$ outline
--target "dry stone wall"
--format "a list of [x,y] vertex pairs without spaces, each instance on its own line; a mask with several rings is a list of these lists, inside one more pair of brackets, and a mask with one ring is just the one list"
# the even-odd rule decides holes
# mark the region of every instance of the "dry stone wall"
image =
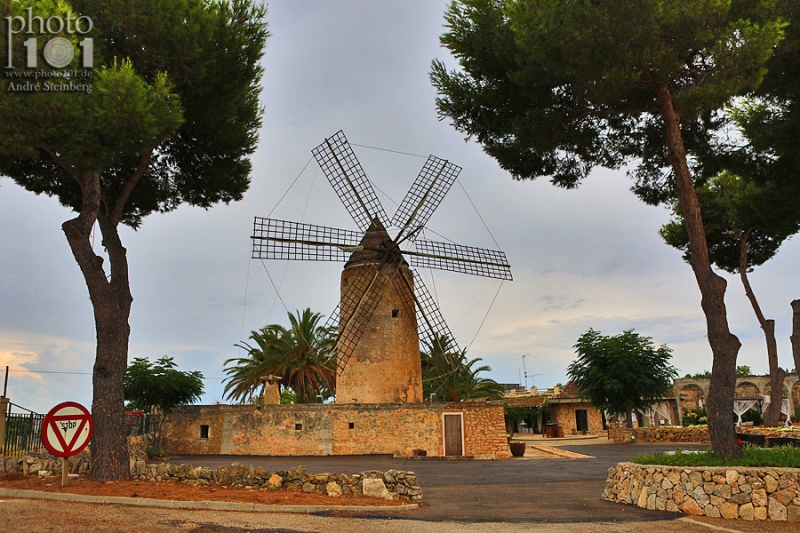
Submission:
[[[615,442],[627,442],[631,441],[644,442],[683,442],[710,443],[707,426],[689,426],[685,427],[667,426],[653,428],[609,428],[608,437]],[[768,428],[757,426],[744,426],[736,428],[737,433],[743,433],[764,435],[768,438],[793,437],[800,437],[800,428]]]
[[609,438],[615,442],[628,442],[632,441],[641,442],[681,442],[710,443],[709,435],[707,426],[693,426],[685,427],[664,426],[655,428],[610,428],[608,431]]
[[[403,499],[418,503],[422,501],[422,493],[415,472],[391,469],[385,472],[371,470],[351,475],[327,473],[309,474],[303,465],[284,471],[269,472],[260,467],[245,466],[237,463],[212,469],[184,464],[179,465],[164,463],[148,465],[143,459],[137,459],[131,472],[132,478],[154,482],[180,482],[192,485],[221,485],[271,491],[284,490],[296,492],[324,494],[335,497],[345,495],[378,497],[389,501]],[[38,475],[42,477],[61,476],[61,459],[45,453],[36,453],[22,458],[0,457],[0,472],[21,472],[26,475]],[[87,474],[90,466],[90,456],[88,451],[84,451],[68,459],[69,474]]]
[[[21,472],[27,475],[38,475],[42,477],[49,477],[52,475],[61,475],[62,471],[62,459],[54,456],[45,451],[32,453],[21,457],[0,457],[0,473],[7,472]],[[67,459],[68,474],[87,474],[90,466],[90,454],[88,450],[83,450],[82,452]]]
[[[7,472],[22,472],[26,475],[39,475],[43,477],[48,477],[52,475],[62,475],[62,459],[53,455],[46,451],[32,452],[22,457],[0,457],[0,473]],[[128,437],[130,465],[130,473],[134,474],[137,462],[143,463],[147,459],[146,452],[147,442],[145,436]],[[67,458],[68,474],[85,474],[89,471],[91,460],[90,446],[72,457]]]
[[245,466],[237,463],[212,469],[201,467],[194,468],[187,464],[178,465],[161,463],[148,465],[141,460],[136,466],[135,474],[140,480],[161,481],[176,481],[194,485],[208,485],[215,484],[270,491],[285,490],[295,492],[314,493],[337,497],[343,494],[357,496],[364,495],[390,500],[406,499],[415,502],[422,502],[422,492],[414,472],[391,469],[385,472],[372,470],[350,475],[329,473],[313,474],[308,473],[305,466],[298,466],[285,471],[269,472],[260,467]]
[[800,468],[704,467],[679,467],[637,464],[626,462],[617,464],[609,469],[606,487],[602,497],[613,502],[631,504],[643,508],[718,518],[800,522]]

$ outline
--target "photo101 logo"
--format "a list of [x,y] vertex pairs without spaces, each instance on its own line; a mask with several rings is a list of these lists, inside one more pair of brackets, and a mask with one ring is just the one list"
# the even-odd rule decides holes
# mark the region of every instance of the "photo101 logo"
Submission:
[[[8,90],[18,92],[80,92],[91,93],[91,80],[94,63],[94,40],[87,36],[95,26],[92,20],[89,16],[75,16],[69,12],[64,16],[53,16],[46,18],[33,14],[31,7],[25,10],[26,16],[6,16],[7,52],[6,77],[11,78]],[[80,49],[80,70],[65,69],[73,63],[76,51],[73,41],[60,35],[76,35],[80,40],[76,43]],[[24,66],[20,69],[14,64],[15,46],[15,35],[18,41],[24,39],[21,44],[24,49]],[[51,68],[46,70],[45,64]]]

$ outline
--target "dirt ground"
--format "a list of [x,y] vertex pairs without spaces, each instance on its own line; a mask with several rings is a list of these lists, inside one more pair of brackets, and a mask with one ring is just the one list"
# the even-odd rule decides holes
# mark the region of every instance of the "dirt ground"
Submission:
[[363,496],[343,495],[339,497],[330,497],[326,495],[297,492],[249,489],[214,484],[209,486],[193,485],[172,481],[166,482],[157,482],[134,480],[130,481],[100,482],[91,481],[83,477],[69,480],[67,486],[62,488],[60,476],[44,478],[16,473],[1,473],[0,478],[0,487],[8,489],[35,490],[49,492],[70,493],[88,495],[134,497],[186,501],[217,501],[291,505],[348,505],[371,506],[400,505],[410,503],[406,500],[392,501]]

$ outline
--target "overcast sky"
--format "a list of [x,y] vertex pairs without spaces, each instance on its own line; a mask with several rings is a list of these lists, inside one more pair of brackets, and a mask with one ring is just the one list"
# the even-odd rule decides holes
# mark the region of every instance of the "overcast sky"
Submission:
[[[267,323],[288,323],[286,312],[308,307],[327,315],[337,306],[341,263],[260,262],[249,259],[253,216],[266,216],[349,229],[357,229],[314,161],[307,167],[312,148],[341,129],[353,144],[448,159],[464,169],[427,226],[462,245],[504,249],[512,266],[513,283],[445,272],[422,271],[460,345],[492,367],[491,378],[506,383],[520,383],[524,354],[529,386],[545,387],[566,381],[566,367],[575,357],[572,345],[590,327],[610,335],[630,328],[674,349],[673,363],[684,375],[712,368],[698,290],[689,266],[658,237],[657,230],[668,218],[664,209],[644,205],[633,196],[626,173],[596,170],[578,190],[555,189],[547,180],[516,182],[476,145],[437,117],[429,72],[434,57],[457,66],[439,42],[447,2],[427,0],[377,1],[275,0],[268,5],[271,36],[266,46],[262,99],[265,110],[258,149],[253,158],[252,186],[242,202],[210,209],[183,207],[172,213],[148,217],[139,231],[121,230],[128,252],[133,299],[129,358],[173,356],[182,370],[200,370],[206,378],[203,404],[222,399],[223,361],[243,354],[233,345]],[[7,392],[13,403],[41,412],[66,399],[91,404],[91,371],[94,359],[94,324],[87,289],[59,226],[73,215],[53,199],[36,196],[1,178],[0,195],[0,367],[11,366]],[[793,368],[790,347],[791,299],[800,298],[800,241],[786,242],[777,257],[750,275],[766,316],[775,319],[781,366]],[[355,151],[391,216],[425,161],[423,157],[397,154],[356,146]],[[767,373],[765,341],[737,278],[730,276],[727,300],[731,329],[744,343],[738,360],[758,373]]]

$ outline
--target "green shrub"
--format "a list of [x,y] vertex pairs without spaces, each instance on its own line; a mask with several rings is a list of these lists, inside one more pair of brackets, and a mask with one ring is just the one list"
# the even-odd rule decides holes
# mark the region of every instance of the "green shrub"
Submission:
[[163,450],[151,445],[147,447],[146,451],[148,459],[153,459],[155,458],[160,459],[168,457],[167,453]]
[[742,414],[742,422],[753,422],[753,426],[760,426],[764,423],[762,414],[756,409],[751,409],[746,412]]
[[684,453],[679,447],[674,455],[664,453],[636,456],[632,458],[633,462],[639,464],[677,466],[739,466],[800,468],[800,447],[786,446],[771,448],[762,448],[745,444],[742,457],[737,459],[731,459],[717,454],[712,451],[708,451],[693,453]]
[[707,422],[707,415],[706,408],[701,407],[691,410],[684,408],[683,423],[684,426],[705,425]]

